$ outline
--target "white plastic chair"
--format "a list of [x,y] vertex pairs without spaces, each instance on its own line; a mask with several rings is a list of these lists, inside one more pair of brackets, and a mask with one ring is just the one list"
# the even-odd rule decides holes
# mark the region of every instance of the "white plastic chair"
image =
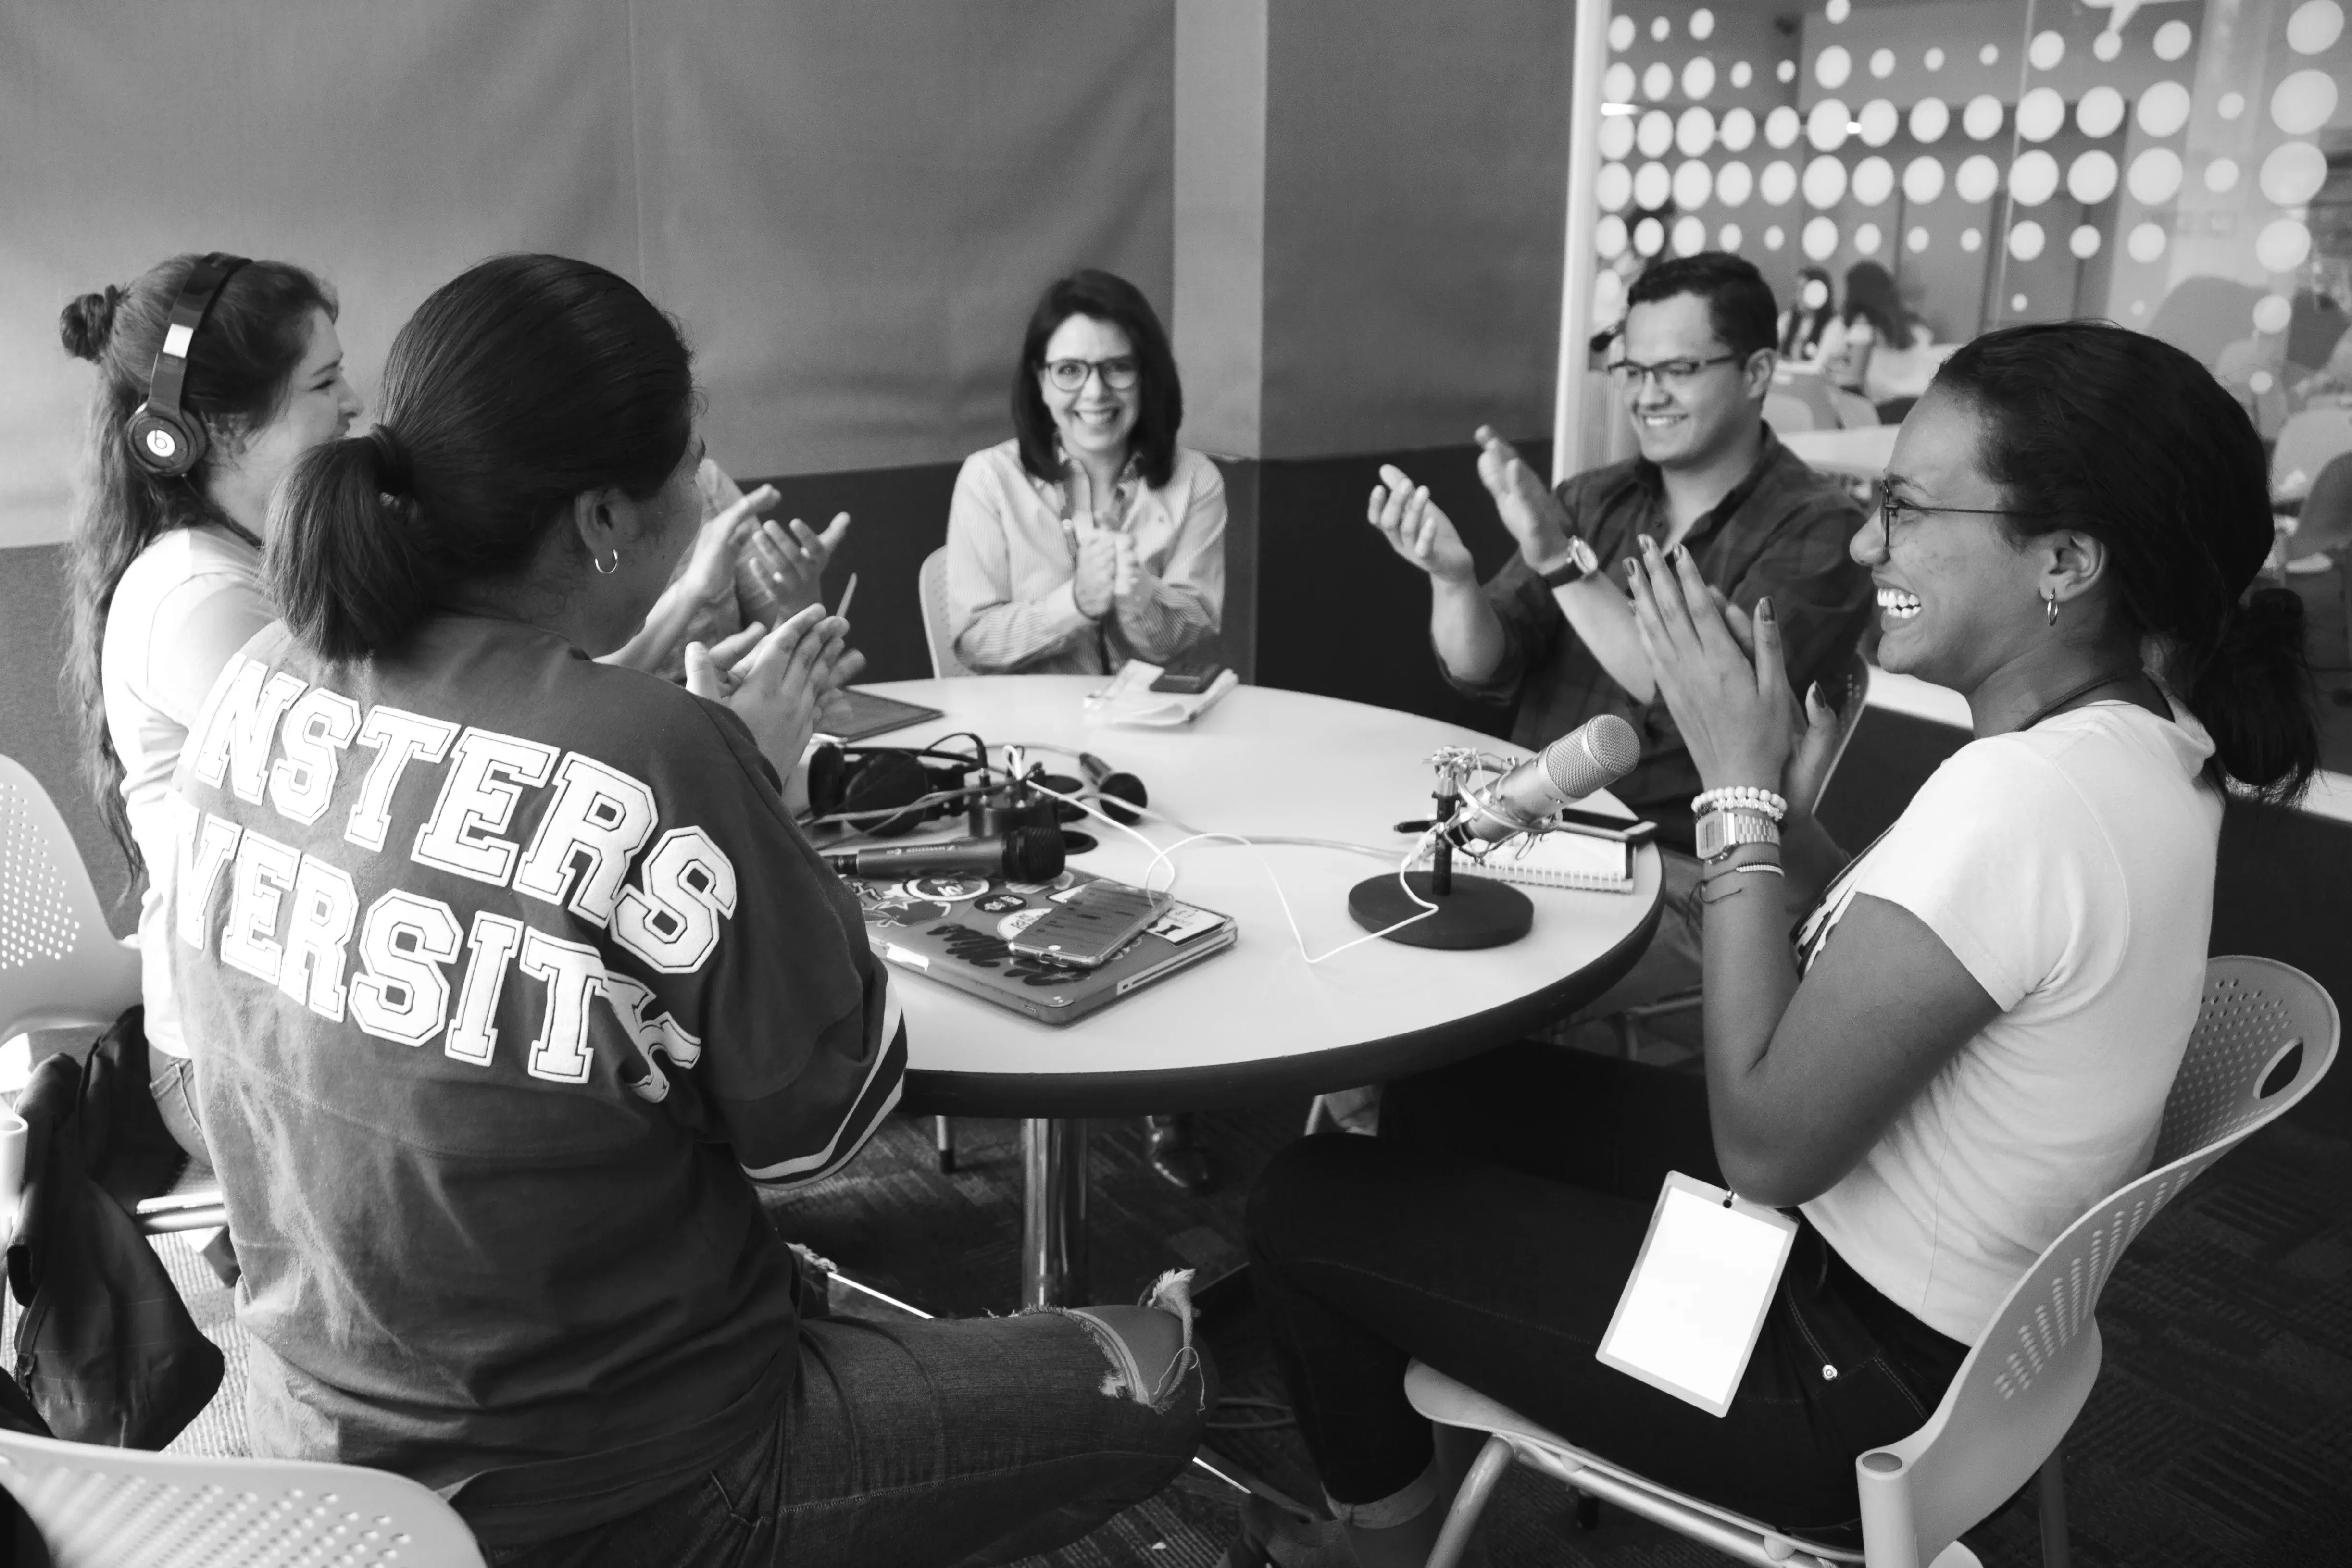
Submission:
[[958,659],[948,618],[945,580],[947,552],[944,546],[927,556],[919,570],[919,597],[928,650],[935,678],[962,677],[974,673]]
[[[137,946],[112,938],[96,888],[61,813],[27,769],[0,755],[0,1040],[13,1055],[17,1036],[37,1030],[106,1027],[142,998],[141,963]],[[217,1186],[196,1186],[139,1204],[136,1218],[148,1234],[206,1229],[226,1224]]]
[[[2165,1107],[2150,1171],[2083,1215],[2046,1249],[1997,1311],[1926,1426],[1902,1441],[1861,1455],[1856,1461],[1864,1546],[1860,1553],[1804,1540],[1662,1486],[1587,1452],[1417,1361],[1404,1384],[1412,1405],[1432,1421],[1490,1434],[1446,1521],[1429,1568],[1454,1568],[1496,1481],[1515,1459],[1743,1561],[1760,1565],[1863,1563],[1870,1568],[1973,1568],[1979,1560],[1958,1539],[2038,1473],[2044,1568],[2064,1568],[2067,1559],[2060,1449],[2098,1374],[2103,1346],[2093,1310],[2124,1250],[2172,1197],[2222,1155],[2298,1103],[2333,1063],[2341,1025],[2334,1002],[2308,975],[2269,958],[2231,956],[2210,959],[2201,1010]],[[2292,1077],[2265,1094],[2263,1089],[2301,1047]]]
[[43,1536],[57,1568],[279,1568],[331,1563],[351,1568],[481,1568],[485,1561],[470,1531],[449,1504],[422,1484],[389,1472],[329,1463],[171,1455],[71,1443],[0,1431],[0,1479]]
[[0,755],[0,1042],[36,1030],[108,1025],[141,998],[141,962],[137,948],[113,939],[94,886],[62,816],[29,771],[14,760]]

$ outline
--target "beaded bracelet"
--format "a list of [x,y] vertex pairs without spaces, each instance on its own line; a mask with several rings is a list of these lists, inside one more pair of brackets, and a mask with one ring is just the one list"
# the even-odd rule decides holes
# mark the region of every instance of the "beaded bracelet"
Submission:
[[1696,797],[1691,805],[1695,816],[1715,810],[1728,808],[1738,808],[1760,811],[1777,823],[1784,820],[1788,808],[1787,800],[1775,791],[1756,787],[1738,786],[1707,790]]

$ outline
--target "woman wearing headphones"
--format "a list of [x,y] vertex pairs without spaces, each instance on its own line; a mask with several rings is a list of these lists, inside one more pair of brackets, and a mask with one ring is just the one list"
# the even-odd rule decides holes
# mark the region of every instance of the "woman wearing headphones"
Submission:
[[734,657],[689,643],[684,687],[598,660],[640,628],[702,526],[691,361],[673,320],[614,273],[555,256],[487,260],[430,295],[391,346],[376,426],[299,460],[273,506],[266,567],[281,620],[235,654],[172,784],[179,878],[168,932],[202,1110],[244,1274],[236,1308],[251,1348],[247,1420],[257,1453],[371,1463],[444,1490],[500,1565],[1000,1562],[1057,1547],[1160,1487],[1187,1462],[1213,1397],[1178,1281],[1144,1305],[963,1322],[828,1320],[810,1300],[760,1197],[842,1169],[898,1101],[907,1032],[855,899],[795,826],[779,790],[840,670],[843,621],[806,609]]
[[[59,332],[66,351],[98,366],[87,456],[70,539],[72,644],[66,671],[84,732],[84,772],[134,874],[146,872],[139,924],[145,1027],[157,1106],[173,1136],[194,1158],[205,1157],[161,924],[171,874],[168,787],[191,727],[218,673],[244,643],[278,617],[259,580],[269,501],[279,481],[302,454],[345,434],[364,406],[346,378],[334,291],[299,266],[217,254],[168,258],[127,286],[80,296],[63,309]],[[698,475],[710,520],[680,575],[615,660],[646,668],[674,665],[687,638],[740,627],[733,581],[740,559],[751,568],[772,622],[814,601],[816,580],[847,518],[817,536],[795,521],[789,535],[769,523],[758,558],[743,552],[770,488],[745,498],[712,464]]]
[[[249,638],[276,618],[259,580],[267,507],[275,485],[298,455],[346,432],[363,406],[345,377],[334,294],[309,271],[282,262],[183,255],[162,263],[129,285],[83,296],[65,307],[59,330],[65,349],[100,369],[70,546],[72,640],[67,674],[84,729],[84,769],[110,828],[136,870],[148,870],[139,920],[145,1019],[157,1104],[175,1139],[200,1159],[204,1148],[191,1100],[163,925],[171,866],[170,781],[189,732],[218,672]],[[168,359],[163,352],[175,313],[196,322]]]

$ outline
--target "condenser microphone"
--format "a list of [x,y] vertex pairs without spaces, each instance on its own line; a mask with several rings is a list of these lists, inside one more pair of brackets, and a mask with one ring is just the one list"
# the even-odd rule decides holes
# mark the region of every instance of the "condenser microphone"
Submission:
[[1617,781],[1632,770],[1640,758],[1640,741],[1631,726],[1622,717],[1604,713],[1507,772],[1465,802],[1456,821],[1445,831],[1448,841],[1458,848],[1475,841],[1495,841],[1517,833],[1539,831],[1543,821],[1558,810]]
[[1066,866],[1066,847],[1058,827],[1014,827],[1002,835],[826,853],[824,860],[840,875],[885,880],[930,875],[979,875],[1025,883],[1046,882],[1060,874]]
[[1089,753],[1080,753],[1077,759],[1082,771],[1097,796],[1097,805],[1115,821],[1130,826],[1140,819],[1133,808],[1148,808],[1149,794],[1142,781],[1133,774],[1113,769],[1106,761]]

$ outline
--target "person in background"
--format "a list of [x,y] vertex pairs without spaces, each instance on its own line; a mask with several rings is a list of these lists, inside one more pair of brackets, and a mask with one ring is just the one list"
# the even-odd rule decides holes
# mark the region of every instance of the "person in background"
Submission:
[[[2162,340],[2099,322],[1996,330],[1959,348],[1901,429],[1879,512],[1850,547],[1877,585],[1884,665],[1964,695],[1975,737],[1937,769],[1879,841],[1850,858],[1803,809],[1836,740],[1832,714],[1790,694],[1784,612],[1776,595],[1746,614],[1722,604],[1691,549],[1644,541],[1631,570],[1637,635],[1708,789],[1704,1080],[1582,1053],[1515,1047],[1391,1086],[1380,1138],[1303,1139],[1270,1164],[1249,1204],[1251,1276],[1293,1404],[1354,1560],[1368,1568],[1424,1562],[1454,1487],[1402,1385],[1415,1356],[1612,1462],[1786,1531],[1858,1546],[1855,1457],[1924,1427],[1975,1341],[2042,1249],[2091,1206],[2144,1171],[2200,1003],[2225,790],[2291,801],[2316,769],[2320,750],[2298,600],[2279,589],[2249,593],[2271,541],[2263,452],[2252,425],[2205,369]],[[1800,1232],[1727,1413],[1709,1415],[1595,1360],[1670,1169],[1801,1216]],[[1257,1512],[1235,1557],[1256,1562],[1283,1529]]]
[[1899,423],[1932,379],[1940,358],[1932,346],[1932,330],[1903,304],[1892,275],[1875,262],[1857,262],[1846,274],[1844,304],[1822,337],[1820,358],[1835,384],[1868,398],[1886,423]]
[[[65,677],[83,729],[84,771],[108,825],[143,885],[139,920],[143,1019],[158,1113],[192,1160],[205,1159],[162,925],[172,875],[169,783],[204,698],[230,656],[276,617],[259,576],[270,500],[285,473],[310,449],[344,436],[365,406],[347,380],[334,290],[309,271],[286,262],[220,256],[226,272],[186,347],[181,411],[206,437],[194,464],[181,475],[162,474],[134,457],[130,423],[145,402],[173,310],[204,256],[186,253],[160,263],[131,283],[77,297],[60,313],[63,348],[99,369],[69,546],[72,640]],[[712,463],[699,476],[713,495],[709,524],[636,636],[612,659],[673,669],[689,632],[741,629],[730,573],[752,572],[774,620],[815,601],[815,578],[848,521],[839,517],[824,534],[760,523],[755,508],[776,498],[768,488],[747,499]]]
[[1133,658],[1165,665],[1213,651],[1222,617],[1225,507],[1223,482],[1213,462],[1177,441],[1183,413],[1182,389],[1165,330],[1150,303],[1131,283],[1102,270],[1084,269],[1053,282],[1032,313],[1011,387],[1014,437],[967,458],[958,477],[948,519],[946,586],[950,634],[957,657],[974,673],[1108,673]]
[[192,468],[176,476],[154,471],[134,456],[130,423],[144,403],[175,302],[204,257],[191,253],[163,261],[130,284],[80,296],[63,308],[59,333],[66,351],[99,368],[69,545],[71,643],[66,672],[72,706],[81,718],[84,771],[103,817],[137,874],[147,873],[138,918],[144,1018],[156,1104],[167,1128],[194,1160],[205,1155],[171,977],[165,924],[172,862],[171,776],[213,680],[238,648],[275,618],[259,579],[267,508],[277,482],[300,454],[345,434],[364,405],[345,377],[334,293],[310,272],[281,261],[249,261],[228,271],[187,349],[181,411],[208,439]]
[[1660,261],[1635,281],[1611,369],[1641,452],[1636,458],[1579,474],[1549,491],[1506,441],[1482,426],[1479,473],[1518,549],[1484,586],[1450,518],[1401,469],[1386,465],[1369,502],[1370,521],[1398,554],[1430,577],[1431,638],[1447,681],[1471,695],[1515,705],[1511,741],[1533,752],[1604,712],[1625,717],[1642,739],[1642,761],[1613,790],[1633,810],[1657,821],[1664,856],[1665,913],[1651,946],[1631,972],[1585,1010],[1599,1017],[1699,983],[1698,862],[1692,857],[1696,768],[1638,639],[1631,603],[1612,566],[1648,542],[1687,549],[1706,582],[1744,612],[1769,594],[1779,608],[1792,679],[1801,690],[1818,681],[1834,695],[1871,610],[1868,575],[1845,550],[1861,513],[1841,486],[1783,448],[1761,415],[1775,365],[1775,307],[1769,289],[1751,263],[1720,252]]
[[1778,351],[1783,362],[1810,363],[1821,358],[1822,336],[1837,314],[1832,307],[1831,278],[1825,268],[1810,265],[1801,268],[1793,301],[1779,317]]
[[[950,633],[957,659],[975,673],[1108,674],[1135,658],[1160,666],[1213,663],[1222,618],[1226,512],[1223,478],[1208,457],[1177,442],[1184,411],[1181,384],[1164,327],[1136,286],[1107,271],[1082,268],[1049,285],[1031,315],[1010,391],[1014,437],[966,458],[956,482],[948,521],[946,581]],[[1187,1113],[1150,1118],[1150,1163],[1162,1177],[1187,1192],[1205,1191],[1212,1178]]]
[[702,528],[696,389],[677,325],[625,279],[583,261],[514,255],[482,263],[429,296],[391,346],[377,425],[300,458],[272,507],[266,571],[282,619],[230,657],[174,777],[168,810],[183,863],[166,929],[202,1112],[240,1260],[253,1451],[383,1467],[446,1491],[499,1565],[1002,1562],[1054,1549],[1164,1484],[1189,1458],[1213,1396],[1177,1276],[1149,1304],[961,1322],[826,1321],[760,1198],[842,1169],[897,1103],[908,1052],[900,1009],[852,896],[794,824],[779,788],[813,731],[821,695],[848,671],[844,622],[812,605],[778,627],[685,648],[686,686],[597,659],[637,633]]

